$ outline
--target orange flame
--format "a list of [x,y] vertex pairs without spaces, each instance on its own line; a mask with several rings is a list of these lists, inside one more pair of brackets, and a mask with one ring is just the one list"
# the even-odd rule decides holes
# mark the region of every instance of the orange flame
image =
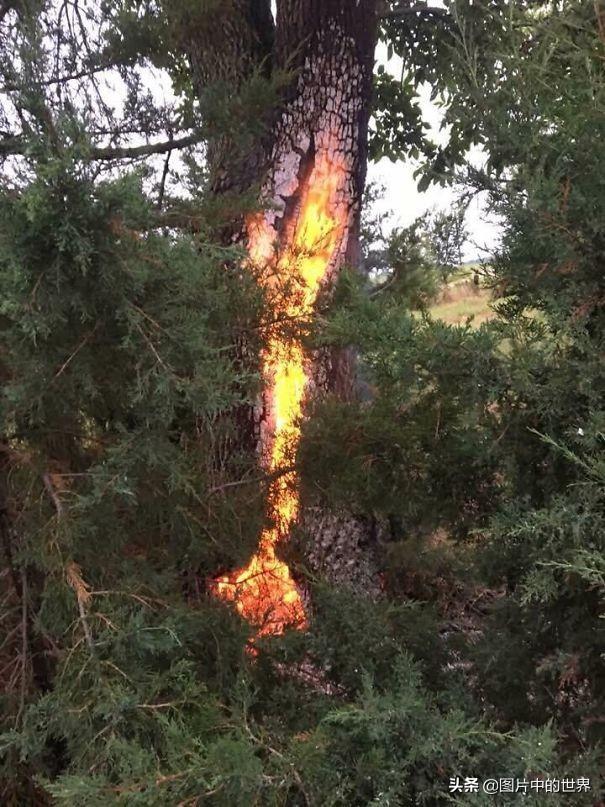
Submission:
[[[278,558],[275,547],[286,538],[300,511],[297,471],[286,471],[269,486],[268,507],[272,525],[262,532],[258,550],[245,568],[217,579],[214,583],[214,593],[224,600],[235,602],[238,612],[258,629],[258,636],[281,634],[287,626],[303,630],[307,624],[303,601],[287,564]],[[338,216],[338,197],[344,175],[344,169],[325,158],[318,160],[303,197],[291,242],[274,263],[272,276],[265,284],[277,293],[276,313],[286,321],[296,323],[311,315],[319,289],[344,232],[343,216]],[[273,432],[270,446],[263,446],[269,472],[280,472],[300,441],[300,419],[307,380],[304,351],[297,338],[279,335],[270,338],[263,356],[264,373],[267,378]],[[273,231],[264,216],[248,222],[249,252],[251,261],[256,264],[269,263],[273,248]]]

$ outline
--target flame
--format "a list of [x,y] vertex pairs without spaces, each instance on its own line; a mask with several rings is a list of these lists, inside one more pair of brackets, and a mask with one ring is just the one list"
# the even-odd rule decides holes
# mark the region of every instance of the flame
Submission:
[[[267,385],[273,432],[268,445],[261,446],[269,472],[280,474],[270,486],[268,497],[268,513],[271,524],[261,534],[258,550],[245,568],[215,580],[213,589],[216,596],[235,603],[238,612],[258,629],[258,636],[281,634],[287,626],[303,630],[307,623],[303,600],[287,564],[277,556],[276,549],[281,541],[286,540],[299,511],[298,477],[295,470],[283,472],[300,441],[300,419],[307,380],[304,351],[297,338],[277,334],[270,338],[262,358]],[[319,289],[344,232],[344,215],[338,215],[339,190],[343,185],[344,168],[325,158],[318,160],[302,196],[300,210],[290,243],[277,258],[272,259],[274,232],[264,216],[252,218],[248,223],[249,259],[256,265],[272,265],[272,274],[264,283],[275,295],[276,313],[287,322],[299,322],[311,316]]]

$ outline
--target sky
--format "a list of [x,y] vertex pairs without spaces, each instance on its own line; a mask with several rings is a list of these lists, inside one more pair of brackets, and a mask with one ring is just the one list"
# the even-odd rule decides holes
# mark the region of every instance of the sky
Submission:
[[[392,214],[391,226],[406,226],[414,221],[417,217],[430,210],[449,210],[456,198],[456,189],[431,185],[424,193],[418,193],[417,182],[413,176],[421,161],[410,160],[393,162],[385,158],[368,166],[368,181],[377,183],[385,188],[384,199],[376,205],[379,211]],[[477,195],[467,210],[466,226],[470,236],[462,257],[469,262],[490,256],[498,242],[501,228],[497,220],[485,210],[485,198]],[[429,125],[428,135],[438,144],[447,140],[447,131],[441,129],[443,114],[437,105],[430,100],[430,86],[425,84],[420,93],[420,106],[424,119]],[[376,54],[377,63],[385,65],[386,69],[396,77],[401,77],[402,61],[396,56],[387,61],[386,46],[379,44]],[[474,165],[479,166],[484,162],[485,156],[479,148],[475,148],[467,155]]]

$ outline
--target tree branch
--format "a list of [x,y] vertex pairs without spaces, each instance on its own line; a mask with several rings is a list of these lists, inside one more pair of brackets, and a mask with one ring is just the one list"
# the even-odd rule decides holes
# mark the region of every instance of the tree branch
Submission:
[[[115,159],[135,159],[156,154],[165,154],[177,149],[182,149],[200,143],[204,138],[198,133],[189,136],[157,143],[150,143],[132,147],[92,147],[89,155],[91,160],[107,161]],[[23,154],[25,149],[25,142],[22,136],[16,135],[7,137],[0,141],[0,156]]]
[[[59,76],[46,79],[35,83],[35,87],[46,87],[58,84],[64,84],[68,82],[88,77],[91,77],[97,73],[112,69],[122,64],[114,60],[88,67],[74,73]],[[0,87],[0,93],[5,93],[18,91],[23,88],[21,84],[13,83],[15,84],[5,84]],[[0,23],[2,20],[2,10],[0,7]],[[10,5],[5,12],[10,10]]]
[[203,138],[198,132],[197,134],[191,135],[177,139],[173,139],[159,143],[151,143],[133,147],[109,147],[105,148],[97,147],[91,149],[91,159],[97,160],[130,159],[142,157],[157,154],[165,154],[174,150],[184,148],[200,143]]
[[58,519],[62,518],[63,512],[62,504],[53,484],[51,477],[49,473],[43,473],[42,479],[46,490],[54,505]]

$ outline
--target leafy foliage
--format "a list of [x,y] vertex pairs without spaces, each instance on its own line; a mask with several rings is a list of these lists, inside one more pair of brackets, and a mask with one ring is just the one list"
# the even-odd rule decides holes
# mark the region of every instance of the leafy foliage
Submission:
[[[259,390],[258,358],[267,335],[264,295],[243,267],[241,251],[216,237],[226,218],[251,207],[249,198],[212,201],[195,150],[179,166],[190,197],[172,209],[159,167],[113,171],[121,157],[91,159],[102,130],[119,146],[139,127],[153,136],[172,126],[203,130],[171,32],[183,19],[151,4],[104,4],[86,19],[97,37],[92,55],[79,48],[87,26],[62,40],[45,3],[7,11],[14,42],[2,34],[7,92],[1,125],[11,132],[14,109],[21,108],[20,156],[6,166],[0,191],[0,537],[6,565],[0,577],[0,618],[5,629],[0,648],[0,791],[5,804],[429,805],[541,803],[539,798],[449,793],[449,777],[591,777],[594,792],[560,797],[560,804],[595,804],[603,737],[605,567],[603,305],[603,14],[588,3],[451,2],[442,13],[387,15],[381,33],[405,60],[404,82],[378,77],[374,154],[425,153],[425,180],[458,180],[467,194],[483,193],[504,221],[504,236],[492,268],[494,318],[480,326],[447,326],[430,315],[439,273],[454,264],[461,220],[422,221],[386,236],[379,221],[365,220],[365,247],[371,282],[346,273],[311,338],[316,347],[356,346],[366,393],[360,401],[310,400],[298,462],[306,495],[373,522],[383,592],[377,600],[317,578],[305,566],[304,533],[292,550],[292,565],[311,602],[308,631],[249,643],[250,629],[233,610],[207,596],[208,578],[248,560],[261,529],[266,483],[241,439],[242,423]],[[228,130],[245,148],[248,116],[276,98],[257,75],[227,107],[220,104],[228,85],[212,87],[205,101],[205,133]],[[128,98],[122,118],[101,107],[96,85],[62,84],[63,100],[52,95],[57,68],[96,73],[105,58],[127,75]],[[146,59],[171,68],[183,102],[159,115],[152,97],[141,98],[135,67]],[[451,140],[441,151],[426,143],[414,95],[426,80],[444,105]],[[488,158],[481,170],[464,162],[471,143],[483,144]],[[0,156],[15,154],[9,137]]]

